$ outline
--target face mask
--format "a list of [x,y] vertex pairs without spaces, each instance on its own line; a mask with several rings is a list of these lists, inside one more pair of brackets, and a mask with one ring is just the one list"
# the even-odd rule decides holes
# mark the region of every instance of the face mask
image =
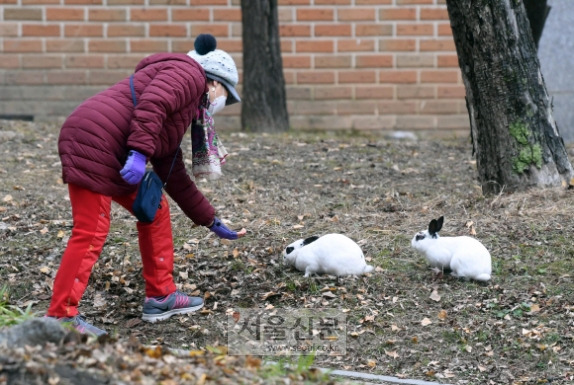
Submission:
[[220,111],[225,107],[226,103],[226,96],[222,95],[218,97],[216,97],[214,101],[210,103],[208,110],[212,116],[213,115],[214,115]]

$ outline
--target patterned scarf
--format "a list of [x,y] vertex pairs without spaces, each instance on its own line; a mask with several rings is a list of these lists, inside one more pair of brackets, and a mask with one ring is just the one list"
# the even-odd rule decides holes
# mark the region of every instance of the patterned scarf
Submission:
[[192,147],[192,171],[195,178],[217,179],[222,175],[221,166],[225,163],[225,159],[228,153],[217,135],[215,131],[213,118],[206,108],[200,106],[200,119],[194,120],[191,127]]

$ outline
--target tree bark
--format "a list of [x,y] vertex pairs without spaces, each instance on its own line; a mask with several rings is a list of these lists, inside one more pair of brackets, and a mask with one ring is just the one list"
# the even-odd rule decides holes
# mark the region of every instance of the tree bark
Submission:
[[573,169],[552,114],[551,100],[547,92],[525,10],[522,1],[508,0],[446,0],[466,94],[466,99],[470,122],[473,151],[476,156],[479,178],[484,194],[523,190],[533,186],[544,187],[567,185],[573,175]]
[[279,32],[277,0],[257,1],[241,0],[243,32],[243,95],[241,117],[242,129],[246,131],[259,132],[283,132],[289,130],[289,118],[286,105],[285,83],[283,73]]

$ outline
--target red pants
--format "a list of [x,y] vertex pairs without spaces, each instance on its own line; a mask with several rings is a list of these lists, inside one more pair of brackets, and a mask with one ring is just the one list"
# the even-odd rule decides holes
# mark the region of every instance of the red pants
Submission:
[[[133,214],[131,207],[136,196],[136,192],[128,196],[112,197],[102,195],[72,184],[68,184],[73,220],[73,229],[54,282],[52,300],[46,315],[58,317],[71,317],[78,314],[78,304],[86,288],[93,267],[100,255],[110,228],[111,201],[115,201]],[[146,296],[161,296],[170,294],[176,290],[173,278],[173,242],[169,206],[166,197],[162,196],[161,205],[153,222],[149,223],[137,222],[138,238],[143,267]]]

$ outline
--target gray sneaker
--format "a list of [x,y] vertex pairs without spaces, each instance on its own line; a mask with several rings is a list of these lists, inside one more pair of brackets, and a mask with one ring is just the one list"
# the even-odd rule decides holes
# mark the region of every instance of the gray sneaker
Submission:
[[51,317],[56,319],[64,325],[69,325],[77,331],[82,334],[94,335],[97,336],[106,335],[107,333],[106,331],[98,328],[85,321],[84,316],[79,315],[72,317]]
[[142,320],[153,323],[167,319],[176,314],[187,314],[196,311],[204,306],[204,302],[202,298],[198,297],[192,297],[178,291],[177,291],[169,295],[161,297],[146,297],[143,307],[143,313]]

